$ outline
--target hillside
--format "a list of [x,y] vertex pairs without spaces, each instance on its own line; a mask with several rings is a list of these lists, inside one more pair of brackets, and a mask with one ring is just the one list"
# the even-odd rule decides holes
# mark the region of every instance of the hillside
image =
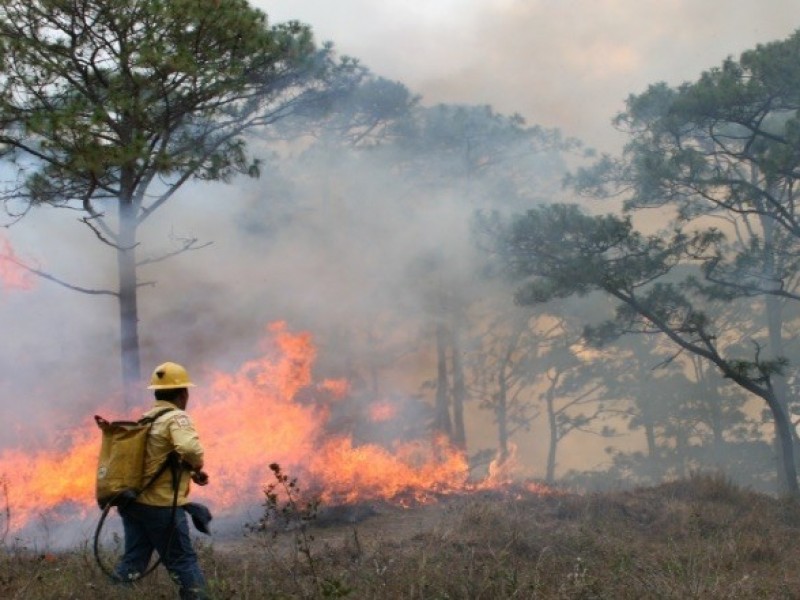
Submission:
[[[696,476],[688,480],[629,491],[588,495],[562,494],[537,495],[520,491],[444,499],[437,504],[405,509],[387,506],[320,512],[306,527],[279,533],[228,534],[201,546],[201,558],[216,598],[276,599],[281,598],[427,599],[584,598],[631,599],[800,598],[800,504],[743,490],[718,477]],[[10,547],[7,542],[0,564],[0,597],[32,599],[103,598],[174,598],[174,592],[163,569],[127,592],[109,585],[94,564],[90,546],[55,555]]]

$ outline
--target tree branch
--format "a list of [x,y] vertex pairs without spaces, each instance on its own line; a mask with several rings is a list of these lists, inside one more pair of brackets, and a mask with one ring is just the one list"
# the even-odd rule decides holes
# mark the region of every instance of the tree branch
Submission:
[[137,262],[137,267],[164,261],[170,258],[185,252],[200,250],[213,244],[213,242],[207,242],[203,244],[197,245],[198,241],[197,238],[186,238],[182,240],[182,247],[172,252],[167,253],[159,257],[147,259]]
[[90,295],[106,295],[119,297],[119,293],[109,290],[100,290],[87,288],[69,283],[63,280],[41,270],[29,266],[19,261],[7,256],[2,258],[25,270],[41,278],[55,283],[68,289]]

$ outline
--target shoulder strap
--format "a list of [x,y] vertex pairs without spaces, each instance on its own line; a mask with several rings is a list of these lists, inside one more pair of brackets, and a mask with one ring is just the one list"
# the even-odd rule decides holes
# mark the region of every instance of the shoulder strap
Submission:
[[170,452],[160,466],[156,472],[145,484],[137,494],[140,494],[154,483],[168,468],[172,469],[172,485],[175,490],[178,484],[176,481],[176,473],[180,468],[178,458],[176,452]]
[[153,415],[149,416],[143,417],[137,421],[137,423],[143,425],[147,424],[152,423],[160,417],[165,414],[174,410],[177,410],[177,407],[168,407],[170,408],[165,408]]
[[[138,495],[153,484],[166,470],[168,468],[172,467],[173,469],[177,462],[176,457],[174,452],[170,452],[155,474],[149,479],[137,494]],[[177,407],[169,407],[162,410],[151,416],[144,417],[137,422],[142,425],[151,424],[161,416],[167,413],[177,409]]]

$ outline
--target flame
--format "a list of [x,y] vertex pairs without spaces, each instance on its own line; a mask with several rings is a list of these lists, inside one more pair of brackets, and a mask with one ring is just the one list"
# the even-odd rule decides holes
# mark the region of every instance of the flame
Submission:
[[[433,436],[428,439],[405,439],[387,443],[357,443],[351,432],[331,431],[331,409],[347,401],[348,383],[331,379],[315,385],[311,369],[317,353],[309,333],[291,333],[284,322],[270,325],[262,357],[246,362],[234,373],[213,372],[209,385],[193,387],[188,409],[195,422],[206,452],[206,469],[212,481],[206,488],[194,487],[192,497],[209,505],[217,514],[236,514],[263,504],[265,486],[274,481],[269,465],[277,462],[283,472],[297,479],[300,488],[316,495],[325,505],[384,500],[403,505],[431,501],[441,495],[480,489],[508,479],[494,472],[483,485],[468,482],[469,469],[464,451],[449,444],[445,438]],[[83,518],[95,510],[94,481],[100,437],[93,422],[87,423],[64,436],[70,441],[61,449],[36,452],[13,450],[0,453],[0,481],[8,491],[6,500],[12,516],[11,530],[21,528],[48,509],[69,518]],[[370,412],[392,418],[392,405],[377,403]]]
[[0,481],[3,485],[4,498],[0,498],[1,507],[11,515],[10,522],[4,525],[7,529],[17,530],[54,508],[65,503],[73,505],[78,517],[83,519],[94,505],[93,496],[95,468],[99,446],[95,435],[96,427],[93,422],[83,430],[74,432],[72,442],[67,451],[54,450],[40,451],[9,450],[0,454]]
[[[208,494],[208,502],[222,508],[235,508],[245,498],[260,501],[263,488],[270,480],[269,464],[275,462],[318,494],[323,503],[350,503],[379,499],[391,499],[412,489],[443,492],[463,487],[467,477],[467,464],[462,452],[450,447],[441,439],[397,443],[387,447],[376,444],[356,444],[351,436],[328,431],[332,405],[341,400],[348,390],[347,382],[328,380],[319,385],[313,385],[311,368],[316,354],[310,335],[289,333],[284,322],[270,325],[270,342],[262,358],[248,362],[233,374],[216,374],[207,402],[192,411],[208,455],[208,467],[218,484],[214,490],[196,490],[199,497]],[[221,465],[215,457],[226,457]]]
[[397,407],[388,401],[379,401],[370,405],[369,412],[370,419],[374,422],[387,422],[397,417]]
[[325,380],[319,385],[322,389],[330,391],[334,397],[343,398],[348,392],[350,387],[348,382],[344,380]]
[[478,487],[482,489],[491,489],[508,485],[512,483],[517,477],[519,468],[519,464],[517,460],[517,446],[509,441],[507,457],[498,456],[490,462],[488,469],[488,473],[484,481],[480,483]]
[[23,290],[29,290],[33,288],[33,280],[31,274],[21,266],[22,263],[15,253],[9,241],[0,235],[0,288]]

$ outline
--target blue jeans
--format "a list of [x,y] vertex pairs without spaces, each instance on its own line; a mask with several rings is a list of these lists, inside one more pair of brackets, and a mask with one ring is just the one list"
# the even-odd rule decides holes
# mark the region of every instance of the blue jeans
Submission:
[[115,569],[115,574],[123,581],[128,581],[145,572],[155,549],[173,578],[180,585],[180,596],[182,600],[206,599],[206,583],[191,542],[186,514],[183,508],[179,507],[175,509],[174,527],[172,520],[172,507],[156,507],[132,502],[125,506],[118,508],[123,523],[125,543],[123,556]]

